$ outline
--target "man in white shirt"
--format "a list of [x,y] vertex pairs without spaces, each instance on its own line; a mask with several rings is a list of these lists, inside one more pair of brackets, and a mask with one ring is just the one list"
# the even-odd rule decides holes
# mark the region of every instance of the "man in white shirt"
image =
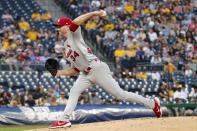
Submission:
[[191,70],[189,65],[186,65],[185,68],[186,68],[185,71],[185,76],[189,77],[193,75],[193,71]]
[[67,99],[65,97],[65,93],[63,91],[60,93],[60,97],[55,101],[59,104],[57,105],[63,105],[67,104]]
[[154,32],[153,31],[151,28],[149,34],[148,32],[149,38],[151,41],[152,42],[153,42],[158,38],[156,33]]
[[160,64],[162,61],[158,54],[154,54],[156,55],[152,56],[151,61],[152,64]]
[[182,85],[178,85],[177,89],[174,94],[174,98],[176,101],[176,103],[180,104],[186,102],[188,99],[187,100],[188,96],[188,90]]
[[152,80],[156,80],[159,81],[160,79],[160,73],[158,71],[157,73],[155,69],[154,68],[151,74],[151,75]]

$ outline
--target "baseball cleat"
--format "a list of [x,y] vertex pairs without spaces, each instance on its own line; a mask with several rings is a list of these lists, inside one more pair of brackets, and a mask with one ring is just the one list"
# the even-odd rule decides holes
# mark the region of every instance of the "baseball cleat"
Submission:
[[50,129],[63,128],[67,127],[71,127],[71,123],[69,121],[63,122],[65,121],[56,121],[54,124],[49,127]]
[[155,113],[158,119],[159,118],[162,116],[162,111],[160,107],[160,100],[158,98],[154,98],[155,106],[153,110]]

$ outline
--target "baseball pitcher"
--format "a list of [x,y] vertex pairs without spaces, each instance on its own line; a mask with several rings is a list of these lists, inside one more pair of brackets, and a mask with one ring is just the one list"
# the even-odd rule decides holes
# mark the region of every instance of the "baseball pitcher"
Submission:
[[70,120],[69,122],[69,117],[74,110],[78,102],[78,98],[83,91],[88,88],[94,85],[98,85],[108,92],[108,93],[121,100],[125,100],[130,102],[134,102],[142,104],[154,111],[157,117],[161,117],[162,113],[160,106],[160,102],[158,98],[151,99],[145,98],[141,96],[134,93],[125,91],[121,89],[117,82],[113,78],[109,68],[107,64],[101,61],[94,55],[89,47],[85,43],[81,33],[81,29],[80,25],[84,23],[87,20],[95,16],[104,17],[106,16],[106,12],[103,10],[99,10],[101,11],[96,11],[84,14],[74,19],[73,21],[66,17],[60,18],[58,22],[53,26],[56,26],[59,34],[67,39],[64,44],[66,58],[70,62],[72,66],[65,70],[58,70],[56,64],[58,63],[50,59],[46,61],[45,67],[49,70],[53,76],[59,76],[61,75],[66,76],[70,76],[79,74],[78,78],[71,89],[70,94],[67,105],[64,112],[60,119],[48,128],[55,128],[70,127],[71,125]]

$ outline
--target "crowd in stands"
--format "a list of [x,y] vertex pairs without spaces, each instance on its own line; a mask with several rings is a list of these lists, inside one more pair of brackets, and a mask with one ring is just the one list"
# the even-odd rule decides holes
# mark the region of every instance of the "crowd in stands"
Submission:
[[152,64],[160,64],[168,62],[168,63],[181,64],[184,62],[197,62],[197,34],[196,30],[197,26],[197,15],[196,17],[197,10],[197,6],[195,1],[191,0],[186,1],[184,0],[147,0],[149,1],[136,0],[132,1],[128,0],[119,0],[121,1],[113,0],[90,0],[86,1],[80,0],[60,0],[56,2],[59,4],[70,13],[71,17],[74,18],[84,13],[100,9],[103,9],[107,11],[108,17],[105,19],[99,19],[98,17],[94,17],[85,24],[85,28],[93,40],[93,44],[97,44],[97,47],[101,49],[111,58],[115,57],[115,59],[117,66],[121,66],[123,68],[127,68],[132,69],[137,63],[142,62],[148,62]]
[[[59,87],[59,85],[54,85],[54,87],[48,87],[48,89],[40,87],[35,90],[31,90],[25,91],[25,89],[23,88],[18,89],[18,94],[12,96],[10,92],[4,92],[0,91],[0,107],[12,107],[31,106],[50,106],[65,105],[67,102],[67,98],[64,91],[62,91]],[[92,90],[91,93],[83,93],[79,98],[78,104],[113,104],[108,102],[104,103],[104,102],[102,99],[97,96],[95,90]]]
[[57,59],[64,61],[63,54],[62,38],[58,37],[57,33],[55,29],[52,25],[52,21],[51,14],[49,13],[45,10],[38,12],[38,10],[34,10],[32,14],[29,14],[29,19],[25,19],[23,15],[19,16],[12,16],[7,9],[2,15],[0,19],[5,25],[1,25],[0,40],[0,64],[7,64],[10,66],[9,70],[23,70],[30,71],[33,69],[29,66],[32,64],[44,64],[47,59],[51,57]]

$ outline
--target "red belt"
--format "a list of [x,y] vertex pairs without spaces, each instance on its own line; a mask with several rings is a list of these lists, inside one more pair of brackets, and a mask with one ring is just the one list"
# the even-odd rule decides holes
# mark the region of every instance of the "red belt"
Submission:
[[[90,67],[89,66],[86,70],[88,71],[84,71],[84,75],[85,73],[87,75],[89,72],[89,70],[90,72],[92,68]],[[98,58],[95,58],[94,61],[97,62],[98,60]]]

